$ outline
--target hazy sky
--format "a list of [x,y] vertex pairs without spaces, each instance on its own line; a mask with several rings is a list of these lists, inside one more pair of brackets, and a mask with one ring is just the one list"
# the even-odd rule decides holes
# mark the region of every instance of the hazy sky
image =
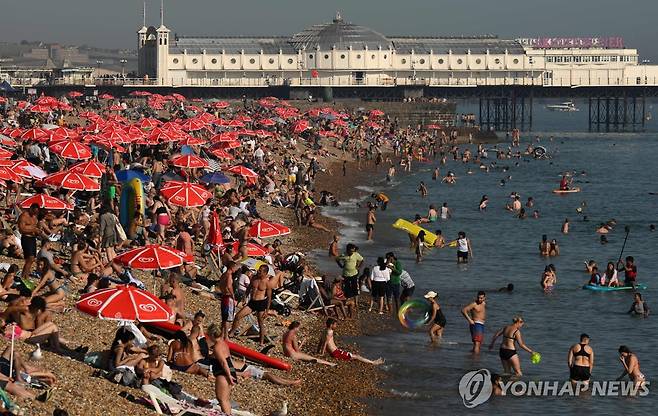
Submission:
[[[658,26],[655,22],[658,12],[658,0],[357,0],[244,0],[236,1],[214,0],[165,0],[165,24],[174,32],[187,35],[238,35],[293,34],[312,24],[330,21],[339,9],[345,20],[370,27],[387,35],[457,35],[496,34],[502,37],[546,36],[623,36],[627,46],[638,48],[643,57],[658,58]],[[132,48],[136,43],[135,31],[141,26],[142,0],[0,0],[0,41],[43,40],[75,44],[85,43],[102,47]],[[147,25],[159,23],[159,0],[148,0],[147,5]]]

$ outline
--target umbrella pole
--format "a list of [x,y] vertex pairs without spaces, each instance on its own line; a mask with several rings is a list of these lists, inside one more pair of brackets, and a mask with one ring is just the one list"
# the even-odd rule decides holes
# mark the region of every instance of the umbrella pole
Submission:
[[13,364],[14,352],[15,334],[16,324],[12,322],[11,327],[11,338],[10,359],[10,366],[9,377],[12,377],[13,371]]

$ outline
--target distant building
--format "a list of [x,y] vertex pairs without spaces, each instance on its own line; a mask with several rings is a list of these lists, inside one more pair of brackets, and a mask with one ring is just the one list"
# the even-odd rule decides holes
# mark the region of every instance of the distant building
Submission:
[[148,77],[160,85],[183,86],[258,86],[278,85],[301,86],[458,86],[494,85],[581,86],[658,84],[658,66],[639,65],[637,49],[626,48],[619,38],[571,38],[506,40],[495,37],[436,37],[386,36],[372,29],[346,22],[338,13],[332,22],[314,25],[290,37],[250,37],[242,36],[220,37],[173,37],[162,20],[159,28],[143,26],[138,32],[138,72],[141,77]]
[[58,44],[52,44],[50,45],[43,46],[36,48],[32,48],[29,52],[23,53],[22,58],[29,60],[48,61],[53,65],[60,68],[64,68],[82,65],[87,65],[90,63],[88,55],[80,52],[77,47],[66,46],[62,46]]

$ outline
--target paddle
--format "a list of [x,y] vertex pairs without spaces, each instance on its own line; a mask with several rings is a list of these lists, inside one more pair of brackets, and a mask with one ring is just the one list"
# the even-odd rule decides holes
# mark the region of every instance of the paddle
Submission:
[[622,248],[619,256],[618,263],[621,261],[625,247],[629,233],[630,233],[630,228],[629,226],[625,226],[625,230],[626,234]]

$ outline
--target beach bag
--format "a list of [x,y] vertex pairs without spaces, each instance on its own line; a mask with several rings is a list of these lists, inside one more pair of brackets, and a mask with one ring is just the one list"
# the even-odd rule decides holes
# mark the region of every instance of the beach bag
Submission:
[[129,387],[139,388],[139,380],[136,375],[135,372],[130,369],[123,367],[125,368],[118,368],[113,371],[108,375],[108,379],[114,383]]
[[116,216],[114,216],[115,220],[115,227],[117,235],[120,241],[124,241],[128,239],[125,232],[119,220]]

